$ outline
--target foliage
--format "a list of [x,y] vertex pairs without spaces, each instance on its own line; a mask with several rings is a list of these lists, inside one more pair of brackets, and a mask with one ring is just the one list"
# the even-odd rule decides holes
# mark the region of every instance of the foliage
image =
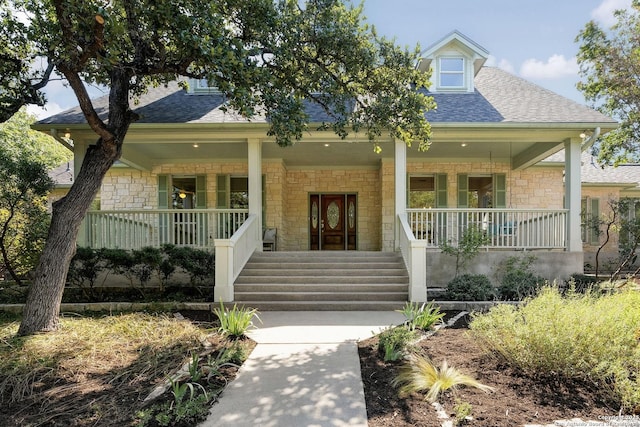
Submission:
[[[68,282],[81,288],[86,296],[91,300],[102,299],[105,295],[96,291],[95,283],[100,274],[106,271],[112,274],[122,275],[128,279],[130,283],[144,298],[146,286],[156,277],[159,281],[161,293],[172,291],[167,286],[172,275],[178,270],[188,274],[191,279],[192,284],[206,283],[205,278],[212,278],[214,271],[215,258],[212,253],[202,250],[191,248],[178,248],[172,245],[164,245],[161,249],[150,247],[145,247],[138,250],[111,249],[103,248],[98,250],[86,247],[78,247],[70,265],[68,276]],[[107,280],[106,274],[102,282]],[[141,288],[136,288],[137,283]]]
[[431,302],[429,304],[423,303],[420,306],[418,302],[406,302],[402,310],[396,310],[404,315],[407,320],[406,323],[410,330],[420,329],[425,331],[430,329],[437,322],[443,318],[445,314],[440,312],[440,308],[436,306]]
[[637,334],[640,327],[640,292],[629,290],[603,295],[589,292],[582,294],[569,292],[563,297],[557,288],[546,287],[534,298],[527,299],[521,306],[501,305],[493,307],[488,313],[475,315],[470,325],[471,332],[480,344],[531,375],[551,375],[579,379],[593,382],[603,393],[607,393],[618,401],[623,411],[637,411],[640,407],[640,345]]
[[447,361],[443,360],[440,368],[437,368],[428,358],[417,355],[411,355],[409,361],[400,371],[398,375],[392,382],[393,387],[399,387],[400,395],[407,395],[411,393],[426,391],[425,399],[431,402],[435,402],[441,392],[461,386],[465,386],[477,388],[486,392],[492,391],[492,388],[479,382],[471,377],[462,373],[455,368],[449,366]]
[[455,301],[486,301],[494,299],[496,292],[488,277],[480,274],[476,275],[469,274],[465,274],[450,281],[447,285],[447,299]]
[[532,296],[543,286],[546,280],[543,277],[535,275],[531,270],[531,266],[537,257],[530,255],[521,257],[514,256],[507,259],[501,264],[502,276],[498,291],[499,298],[503,300],[521,300],[527,297]]
[[254,327],[253,320],[254,317],[260,321],[258,314],[258,310],[253,308],[249,308],[242,306],[238,307],[235,303],[231,309],[225,308],[223,302],[220,300],[220,308],[214,308],[214,313],[218,318],[220,322],[219,332],[227,336],[234,338],[240,338],[246,335],[246,333],[250,328]]
[[576,85],[587,100],[603,113],[616,118],[621,122],[619,128],[601,137],[598,143],[598,159],[601,163],[616,164],[627,162],[638,163],[640,150],[640,129],[637,125],[640,120],[640,86],[637,82],[640,77],[637,67],[640,49],[640,39],[636,36],[640,31],[640,6],[638,0],[633,0],[631,10],[622,10],[615,13],[617,23],[609,29],[601,28],[594,20],[587,23],[575,40],[580,44],[577,60],[580,66],[580,74],[583,80]]
[[467,264],[478,254],[481,247],[487,245],[490,241],[490,237],[479,227],[470,226],[465,228],[459,240],[455,246],[450,242],[444,242],[439,246],[443,253],[453,256],[455,256],[456,264],[455,277],[457,277],[461,269],[466,267]]
[[47,210],[46,196],[53,188],[54,183],[47,173],[47,169],[64,157],[55,150],[51,149],[52,143],[48,138],[28,128],[33,118],[20,110],[10,121],[0,125],[0,266],[4,266],[16,282],[20,284],[22,278],[35,267],[46,239],[49,217]]
[[418,335],[416,331],[403,326],[390,327],[379,334],[378,351],[383,357],[384,362],[392,361],[396,361],[405,356],[411,349],[411,343],[417,339]]

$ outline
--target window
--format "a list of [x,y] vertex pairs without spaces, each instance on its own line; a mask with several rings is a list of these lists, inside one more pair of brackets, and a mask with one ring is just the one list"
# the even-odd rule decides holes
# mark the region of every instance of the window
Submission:
[[193,94],[215,94],[220,93],[217,87],[209,85],[208,79],[191,79],[189,82],[188,93]]
[[427,208],[441,208],[447,206],[447,181],[446,174],[437,174],[433,175],[410,175],[408,181],[408,195],[407,204],[408,208],[426,209]]
[[458,207],[465,208],[506,208],[506,174],[476,175],[458,174]]
[[446,88],[460,88],[464,87],[464,59],[459,57],[443,57],[439,59],[440,68],[439,66],[439,87]]
[[583,243],[591,245],[598,245],[600,232],[599,225],[599,199],[597,198],[586,197],[581,199],[581,225],[582,239]]
[[206,208],[206,177],[201,175],[193,176],[158,175],[158,207],[161,209],[202,209]]
[[231,209],[248,209],[249,205],[248,192],[248,177],[230,177],[230,205],[229,205]]
[[620,201],[621,210],[623,208],[620,235],[620,243],[619,248],[622,253],[626,253],[635,246],[635,242],[638,238],[638,229],[640,225],[640,199],[636,198],[625,198]]

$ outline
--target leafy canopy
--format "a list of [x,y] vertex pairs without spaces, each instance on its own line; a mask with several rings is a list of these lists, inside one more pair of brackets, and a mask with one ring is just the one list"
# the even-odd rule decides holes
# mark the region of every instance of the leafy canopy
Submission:
[[[319,104],[333,117],[324,127],[344,137],[350,131],[362,131],[372,140],[387,133],[426,150],[430,136],[430,129],[423,112],[434,107],[432,99],[414,89],[428,85],[428,75],[417,71],[414,66],[419,50],[400,49],[394,42],[378,36],[362,17],[362,7],[348,7],[339,0],[309,0],[305,2],[290,0],[226,0],[207,2],[192,0],[157,1],[153,0],[70,0],[64,1],[0,0],[0,46],[0,71],[4,77],[0,93],[0,120],[16,109],[16,104],[44,102],[41,91],[32,91],[41,80],[50,78],[51,66],[69,80],[91,125],[98,131],[109,127],[95,116],[87,96],[73,76],[91,84],[112,86],[118,73],[125,73],[131,95],[141,95],[151,86],[162,84],[182,76],[206,79],[226,94],[229,107],[248,117],[266,113],[270,120],[270,133],[282,146],[302,137],[309,121],[303,107],[309,100]],[[34,67],[45,58],[47,67]]]
[[598,146],[598,161],[607,164],[616,164],[640,161],[640,67],[640,1],[634,0],[632,4],[632,10],[621,10],[614,12],[618,22],[609,29],[603,29],[593,21],[586,24],[576,39],[580,46],[577,60],[580,66],[580,74],[583,80],[577,84],[577,88],[584,94],[585,98],[604,114],[614,117],[622,122],[619,128],[601,137]]

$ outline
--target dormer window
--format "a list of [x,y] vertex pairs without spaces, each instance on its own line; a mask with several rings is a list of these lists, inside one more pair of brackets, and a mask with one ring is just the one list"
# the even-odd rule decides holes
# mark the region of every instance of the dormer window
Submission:
[[460,88],[464,87],[464,58],[460,57],[441,57],[439,60],[439,88]]
[[190,79],[189,84],[189,88],[188,93],[193,94],[216,94],[220,92],[216,86],[210,86],[206,78],[204,79]]

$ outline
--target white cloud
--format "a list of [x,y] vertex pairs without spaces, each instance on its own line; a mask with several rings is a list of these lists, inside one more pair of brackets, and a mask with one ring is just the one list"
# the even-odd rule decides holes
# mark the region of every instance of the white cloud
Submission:
[[65,109],[58,104],[54,102],[47,102],[45,107],[41,107],[34,105],[28,105],[26,108],[27,112],[36,116],[38,120],[54,115],[65,110]]
[[555,79],[571,75],[575,75],[580,71],[575,57],[567,59],[562,55],[554,54],[545,62],[533,58],[525,60],[520,69],[520,75],[525,78],[536,79]]
[[601,4],[598,7],[591,11],[591,17],[596,21],[607,27],[609,27],[616,23],[616,20],[614,16],[614,11],[622,9],[631,9],[631,0],[603,0]]
[[498,60],[495,56],[491,55],[490,54],[485,64],[486,66],[497,67],[510,73],[514,73],[515,71],[514,67],[513,66],[508,60],[504,59],[502,59]]

